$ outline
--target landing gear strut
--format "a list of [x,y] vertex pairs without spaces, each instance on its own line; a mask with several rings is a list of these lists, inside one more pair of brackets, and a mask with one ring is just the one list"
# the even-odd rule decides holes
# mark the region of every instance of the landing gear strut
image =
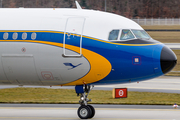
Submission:
[[81,86],[76,86],[75,89],[78,96],[80,96],[80,100],[79,102],[81,106],[79,107],[77,113],[79,117],[79,118],[84,119],[93,118],[95,114],[95,110],[93,106],[89,105],[88,106],[88,102],[89,102],[92,100],[87,98],[89,94],[89,93],[93,88],[95,86],[89,85],[79,85]]

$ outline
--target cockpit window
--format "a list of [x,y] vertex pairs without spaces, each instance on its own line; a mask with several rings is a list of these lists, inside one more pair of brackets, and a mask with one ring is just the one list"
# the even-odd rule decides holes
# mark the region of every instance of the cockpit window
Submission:
[[122,30],[122,31],[121,35],[120,40],[124,40],[133,39],[135,38],[131,31],[129,30]]
[[147,31],[141,30],[132,30],[132,31],[137,38],[142,39],[150,39],[150,36],[145,32]]
[[109,37],[108,40],[117,40],[119,35],[119,30],[113,30],[109,33]]

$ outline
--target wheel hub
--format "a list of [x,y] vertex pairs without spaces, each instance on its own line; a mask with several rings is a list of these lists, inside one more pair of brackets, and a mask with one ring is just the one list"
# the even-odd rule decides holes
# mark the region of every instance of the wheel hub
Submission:
[[83,107],[80,111],[80,115],[84,117],[87,116],[88,113],[86,109],[84,108]]

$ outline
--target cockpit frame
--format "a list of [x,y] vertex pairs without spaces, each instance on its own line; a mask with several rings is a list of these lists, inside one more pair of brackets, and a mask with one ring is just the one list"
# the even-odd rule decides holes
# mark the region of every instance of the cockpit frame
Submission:
[[[144,30],[140,30],[138,29],[140,31],[144,31],[149,38],[148,39],[146,38],[138,38],[137,35],[136,36],[134,32],[132,31],[137,29],[134,29],[132,30],[133,29],[114,29],[110,31],[108,36],[108,40],[113,42],[117,41],[126,41],[138,39],[146,39],[147,40],[151,38],[149,34],[145,31]],[[135,38],[129,39],[124,39],[122,40],[121,37],[123,30],[129,30],[133,36]],[[118,38],[116,39],[112,39],[111,41],[110,36],[111,32],[115,30],[119,30],[119,32],[117,36],[114,36]]]

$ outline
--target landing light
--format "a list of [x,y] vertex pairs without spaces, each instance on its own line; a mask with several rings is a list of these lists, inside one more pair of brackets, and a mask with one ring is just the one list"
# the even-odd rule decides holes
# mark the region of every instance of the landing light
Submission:
[[83,101],[84,99],[84,97],[79,98]]

